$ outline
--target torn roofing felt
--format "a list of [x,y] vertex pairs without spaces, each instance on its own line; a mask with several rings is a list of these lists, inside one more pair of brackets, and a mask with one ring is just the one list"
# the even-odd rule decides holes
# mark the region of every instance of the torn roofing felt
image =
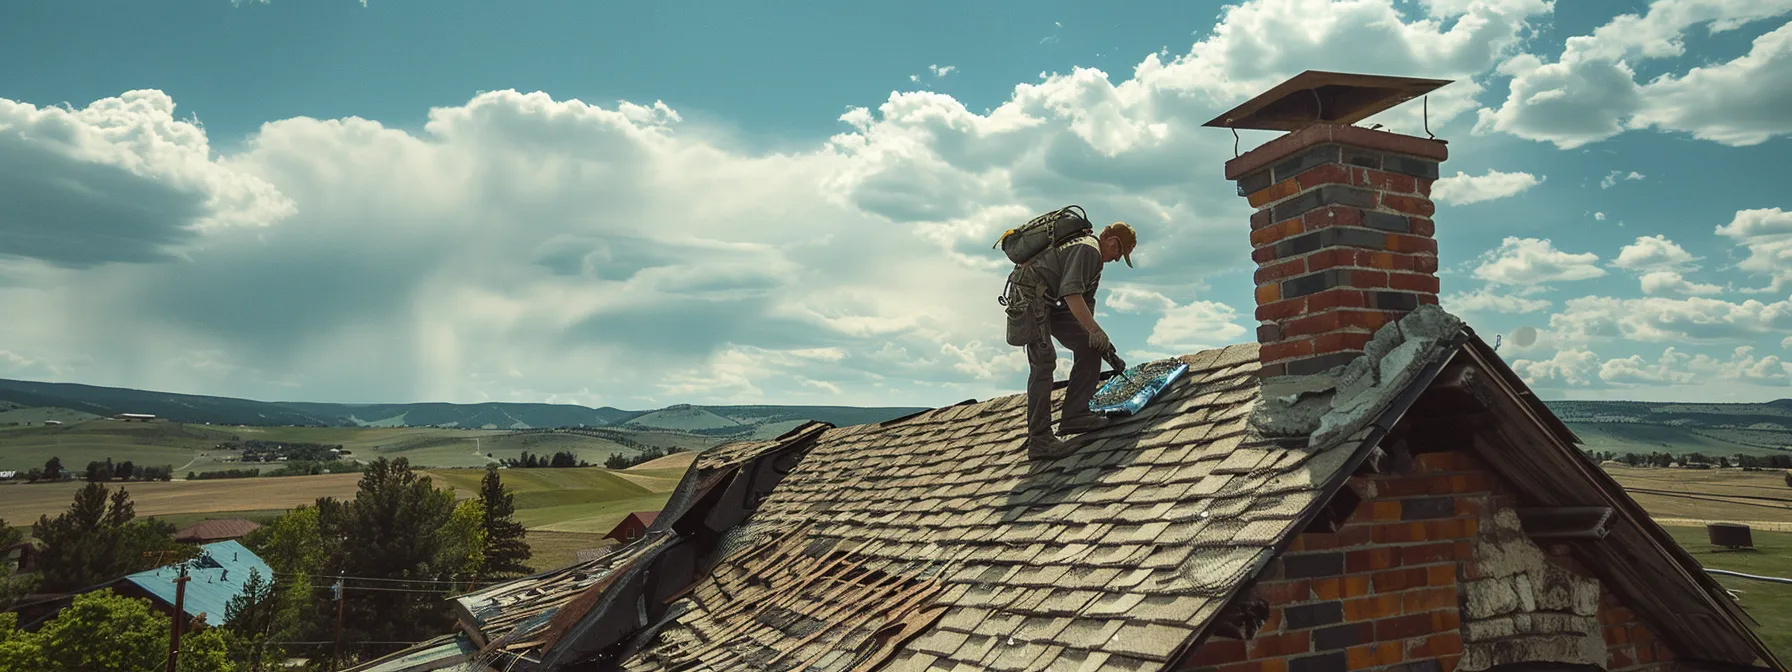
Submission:
[[[801,428],[778,441],[722,446],[702,454],[647,537],[606,558],[602,577],[564,590],[541,585],[561,606],[512,629],[525,633],[485,648],[515,652],[500,670],[678,670],[1163,669],[1206,638],[1220,616],[1298,533],[1336,513],[1327,506],[1445,371],[1469,361],[1493,374],[1476,389],[1499,389],[1497,427],[1525,427],[1558,443],[1475,444],[1477,452],[1525,453],[1534,465],[1559,471],[1558,499],[1613,504],[1633,525],[1613,535],[1623,546],[1591,553],[1589,565],[1626,599],[1645,599],[1643,610],[1692,658],[1746,663],[1756,655],[1773,660],[1710,581],[1612,482],[1578,476],[1571,437],[1470,330],[1433,306],[1380,329],[1361,359],[1329,376],[1259,380],[1256,343],[1185,355],[1188,371],[1138,414],[1081,438],[1078,452],[1056,461],[1031,461],[1024,454],[1024,395],[958,404],[879,425]],[[1535,477],[1523,462],[1488,460],[1508,481]],[[1704,625],[1685,626],[1673,615],[1685,612]]]
[[562,669],[564,662],[605,657],[666,614],[665,597],[691,583],[738,544],[728,536],[801,457],[802,452],[830,425],[812,421],[769,441],[733,443],[703,452],[693,463],[643,537],[599,558],[494,586],[454,599],[462,630],[481,650],[472,658],[505,670]]

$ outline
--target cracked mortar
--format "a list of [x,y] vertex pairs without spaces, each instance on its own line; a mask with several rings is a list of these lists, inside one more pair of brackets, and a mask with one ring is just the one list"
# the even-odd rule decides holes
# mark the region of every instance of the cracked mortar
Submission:
[[1364,355],[1321,374],[1276,377],[1263,382],[1261,402],[1254,410],[1251,421],[1254,428],[1264,436],[1309,436],[1308,447],[1316,451],[1328,448],[1368,423],[1428,365],[1449,353],[1440,345],[1456,335],[1463,325],[1462,321],[1433,304],[1424,304],[1400,319],[1382,326],[1365,346]]

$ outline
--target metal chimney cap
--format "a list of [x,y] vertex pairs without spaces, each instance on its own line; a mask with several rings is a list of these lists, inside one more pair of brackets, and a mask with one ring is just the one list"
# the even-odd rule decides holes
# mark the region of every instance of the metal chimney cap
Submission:
[[1307,70],[1207,122],[1203,126],[1269,130],[1294,131],[1317,123],[1350,124],[1435,90],[1454,81],[1448,80],[1401,77]]

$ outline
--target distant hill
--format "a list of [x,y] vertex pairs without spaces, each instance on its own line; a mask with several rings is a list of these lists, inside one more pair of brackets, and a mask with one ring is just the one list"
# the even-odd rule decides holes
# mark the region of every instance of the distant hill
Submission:
[[[802,421],[818,420],[841,426],[883,421],[925,409],[913,407],[780,406],[709,406],[677,405],[661,409],[625,410],[609,407],[593,408],[569,404],[517,403],[452,404],[448,403],[352,404],[306,402],[272,402],[75,384],[0,379],[0,411],[26,422],[67,417],[71,419],[127,413],[148,413],[179,422],[230,425],[344,427],[445,427],[511,429],[612,426],[646,430],[668,430],[723,437],[778,433]],[[67,409],[54,412],[33,409]]]

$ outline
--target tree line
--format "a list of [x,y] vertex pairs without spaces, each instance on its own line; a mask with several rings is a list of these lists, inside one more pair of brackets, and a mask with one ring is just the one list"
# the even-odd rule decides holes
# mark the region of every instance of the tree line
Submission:
[[621,453],[612,453],[603,466],[610,469],[624,469],[677,453],[686,452],[687,449],[678,447],[660,448],[645,449],[634,456],[627,456]]
[[1699,452],[1676,454],[1665,452],[1637,453],[1618,453],[1614,451],[1598,451],[1583,449],[1583,453],[1596,461],[1617,461],[1630,466],[1647,467],[1661,467],[1697,465],[1708,468],[1777,469],[1792,469],[1792,454],[1752,455],[1747,454],[1710,456]]
[[[170,481],[173,477],[173,465],[137,465],[128,460],[115,463],[110,457],[103,461],[90,461],[80,475],[88,482],[133,481]],[[43,467],[36,467],[17,473],[14,477],[31,483],[64,481],[75,479],[78,473],[64,467],[60,458],[53,456],[47,460]]]

